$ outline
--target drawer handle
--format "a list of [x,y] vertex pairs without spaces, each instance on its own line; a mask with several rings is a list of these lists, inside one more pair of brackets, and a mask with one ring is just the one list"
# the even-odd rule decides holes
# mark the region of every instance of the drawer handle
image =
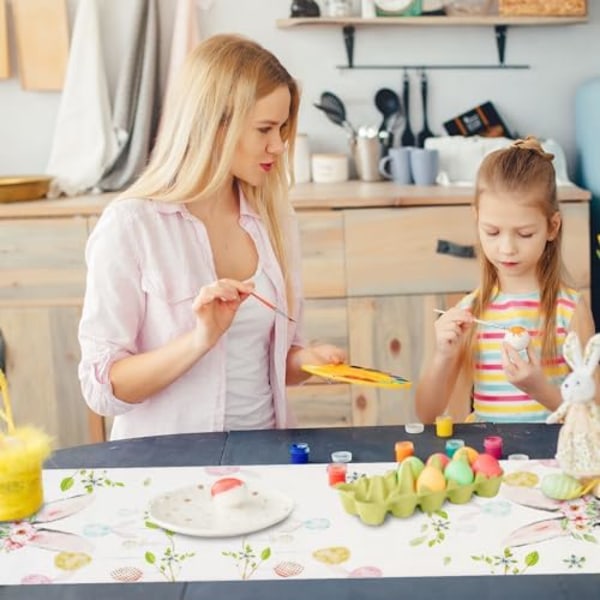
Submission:
[[475,247],[472,245],[462,245],[445,240],[438,239],[437,244],[436,253],[451,255],[461,258],[475,258]]

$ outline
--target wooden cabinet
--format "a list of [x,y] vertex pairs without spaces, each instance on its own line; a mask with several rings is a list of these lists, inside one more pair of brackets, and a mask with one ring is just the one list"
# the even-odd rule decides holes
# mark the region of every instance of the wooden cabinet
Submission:
[[17,423],[41,426],[52,436],[57,447],[76,445],[88,442],[88,415],[80,390],[77,375],[79,356],[77,333],[85,281],[84,249],[87,237],[87,226],[84,218],[64,218],[16,219],[0,221],[0,326],[6,348],[6,374],[10,389]]

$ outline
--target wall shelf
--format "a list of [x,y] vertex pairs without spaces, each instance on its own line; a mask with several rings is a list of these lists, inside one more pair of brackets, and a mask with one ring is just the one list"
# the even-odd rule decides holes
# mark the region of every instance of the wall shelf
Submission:
[[538,17],[516,16],[485,15],[481,16],[428,16],[406,17],[380,17],[365,19],[358,17],[335,18],[329,17],[303,17],[280,19],[276,21],[277,27],[282,29],[303,26],[341,26],[347,55],[348,63],[345,67],[338,68],[386,69],[393,68],[410,68],[402,66],[368,65],[354,66],[354,43],[356,27],[399,26],[405,27],[456,26],[490,26],[494,28],[499,60],[499,64],[494,66],[476,65],[459,65],[455,67],[448,65],[420,65],[414,68],[455,68],[459,69],[470,68],[483,69],[488,68],[527,69],[528,65],[505,65],[504,60],[507,30],[508,26],[561,26],[588,23],[588,16],[576,17]]

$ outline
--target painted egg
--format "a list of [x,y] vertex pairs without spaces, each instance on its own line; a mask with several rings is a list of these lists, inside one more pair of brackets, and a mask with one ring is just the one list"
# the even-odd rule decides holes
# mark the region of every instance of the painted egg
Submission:
[[501,476],[503,472],[499,462],[496,458],[490,455],[483,453],[481,453],[472,464],[473,471],[476,473],[480,473],[489,478]]
[[406,458],[402,461],[401,465],[406,465],[410,468],[415,479],[420,475],[425,466],[422,460],[416,456],[413,455]]
[[454,460],[458,460],[466,457],[472,468],[474,463],[480,455],[478,451],[473,448],[469,446],[464,446],[456,450],[452,458]]
[[504,340],[506,342],[516,350],[519,351],[524,350],[529,345],[530,341],[530,337],[528,332],[525,328],[518,326],[514,326],[508,328],[505,333]]
[[473,471],[466,460],[451,460],[443,472],[448,481],[453,481],[459,485],[467,485],[473,482],[474,476]]
[[541,491],[548,497],[557,500],[569,500],[577,498],[581,495],[583,488],[579,481],[572,477],[563,473],[555,473],[544,476],[541,482]]
[[418,492],[436,492],[444,490],[446,486],[446,481],[442,472],[437,468],[430,466],[426,466],[417,480],[416,488]]
[[400,465],[396,473],[399,491],[403,494],[413,493],[415,490],[415,480],[419,477],[423,470],[420,471],[418,475],[415,475],[414,471],[410,463],[405,460]]
[[211,496],[213,500],[218,506],[226,508],[233,508],[238,507],[244,503],[248,497],[248,491],[245,482],[237,478],[229,477],[217,480],[211,487]]
[[445,469],[447,465],[450,461],[450,458],[444,453],[439,452],[433,454],[427,459],[426,464],[427,466],[431,466],[436,468],[441,471]]

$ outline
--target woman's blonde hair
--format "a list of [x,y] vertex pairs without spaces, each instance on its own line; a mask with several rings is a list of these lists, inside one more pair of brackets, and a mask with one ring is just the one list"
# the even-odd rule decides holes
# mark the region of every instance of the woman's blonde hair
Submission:
[[[476,182],[474,206],[478,215],[481,195],[485,192],[509,192],[517,198],[521,195],[528,202],[533,201],[546,218],[548,228],[553,229],[552,219],[560,210],[557,196],[555,171],[552,163],[553,155],[545,152],[537,140],[530,136],[523,140],[518,140],[510,146],[493,152],[486,156],[480,166]],[[556,357],[556,322],[557,300],[565,275],[561,254],[562,224],[552,240],[548,240],[537,266],[537,275],[540,291],[542,346],[542,361],[546,362]],[[496,289],[501,289],[496,269],[479,248],[481,271],[481,284],[476,295],[472,310],[474,317],[481,317]]]
[[148,165],[137,180],[120,196],[144,198],[169,202],[200,201],[222,191],[230,178],[234,153],[257,101],[284,85],[289,89],[291,97],[289,116],[281,131],[281,137],[287,148],[286,156],[275,162],[263,186],[257,187],[242,181],[237,182],[251,206],[262,218],[284,276],[289,305],[294,301],[283,229],[291,211],[288,195],[289,178],[293,183],[292,160],[299,108],[299,86],[273,54],[252,40],[236,35],[213,35],[197,46],[190,54],[168,90],[156,140]]

